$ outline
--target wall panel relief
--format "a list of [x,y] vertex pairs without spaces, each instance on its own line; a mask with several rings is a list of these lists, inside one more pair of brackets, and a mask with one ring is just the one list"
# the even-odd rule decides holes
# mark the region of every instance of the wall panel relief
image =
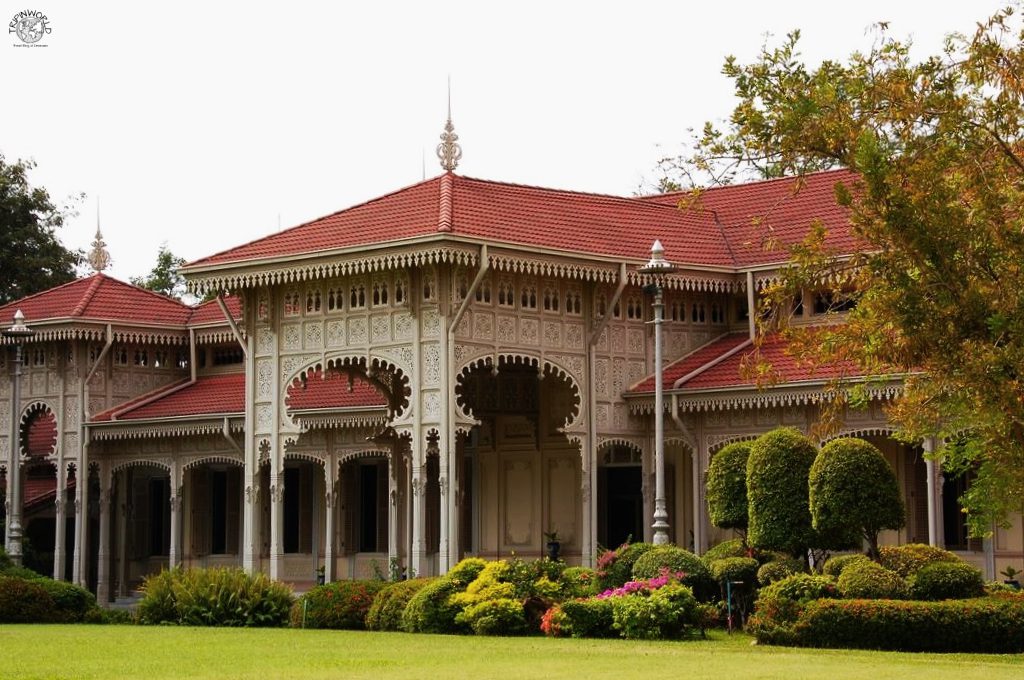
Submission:
[[520,319],[520,342],[525,345],[536,346],[539,341],[539,322],[534,319]]
[[315,322],[307,322],[305,325],[305,349],[321,349],[323,346],[323,326],[322,322],[317,321]]
[[301,349],[301,330],[299,324],[285,324],[282,328],[282,333],[284,340],[284,349],[289,350],[297,350]]
[[516,325],[515,318],[511,316],[498,315],[498,327],[497,340],[500,345],[509,345],[515,343],[515,327]]
[[473,331],[472,335],[473,339],[483,341],[490,341],[494,339],[494,323],[492,313],[476,312],[473,315]]
[[355,317],[348,320],[348,336],[350,340],[350,345],[366,344],[367,340],[367,322],[365,317]]
[[373,315],[371,322],[371,342],[376,343],[388,342],[391,338],[390,319],[389,315]]
[[273,351],[273,334],[270,328],[266,327],[260,327],[256,333],[256,353],[262,355],[270,355]]
[[421,311],[420,317],[421,319],[421,333],[423,337],[431,337],[429,338],[439,337],[440,333],[440,316],[437,308],[426,308]]

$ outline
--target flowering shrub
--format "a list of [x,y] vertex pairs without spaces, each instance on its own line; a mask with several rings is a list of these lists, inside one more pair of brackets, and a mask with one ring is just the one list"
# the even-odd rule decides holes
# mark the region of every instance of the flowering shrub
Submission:
[[304,594],[292,607],[291,624],[295,627],[360,630],[365,628],[365,620],[376,594],[388,583],[372,579],[371,581],[339,581],[316,587]]
[[631,595],[612,598],[613,626],[627,639],[676,639],[682,636],[688,627],[696,623],[697,605],[691,589],[676,582],[671,582],[651,591],[648,596]]
[[[598,557],[596,568],[599,581],[598,589],[602,590],[620,586],[632,578],[635,563],[645,554],[655,548],[654,544],[642,543],[625,543],[614,550],[607,550]],[[649,576],[657,575],[656,568]]]
[[569,597],[587,597],[596,594],[598,581],[596,571],[585,567],[569,567],[564,570],[559,580],[561,585],[563,594]]
[[546,611],[541,620],[540,629],[543,634],[550,637],[560,637],[564,635],[563,627],[567,619],[567,617],[563,610],[561,605],[554,605]]
[[671,573],[684,572],[679,579],[684,585],[690,586],[696,596],[703,601],[714,600],[718,590],[705,563],[699,557],[684,549],[672,545],[662,546],[648,551],[637,560],[633,567],[633,579],[647,579],[660,575],[665,568]]

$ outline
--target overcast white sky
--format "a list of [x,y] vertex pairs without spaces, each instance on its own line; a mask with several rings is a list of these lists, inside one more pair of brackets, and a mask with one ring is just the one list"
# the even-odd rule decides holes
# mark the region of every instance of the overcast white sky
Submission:
[[33,157],[39,165],[30,178],[57,198],[84,191],[88,196],[60,236],[68,247],[87,249],[95,228],[97,195],[102,205],[102,226],[113,260],[112,275],[124,278],[149,271],[161,241],[189,261],[278,230],[306,221],[421,180],[425,153],[427,177],[440,173],[434,149],[445,118],[447,76],[451,75],[453,118],[465,152],[457,172],[467,176],[629,196],[654,171],[655,161],[684,138],[686,129],[727,115],[733,103],[729,81],[719,73],[726,54],[750,62],[770,32],[778,39],[800,27],[805,60],[840,59],[871,44],[865,29],[878,20],[889,21],[895,35],[914,37],[920,55],[938,52],[945,33],[968,30],[1004,3],[991,0],[800,2],[515,2],[212,3],[183,0],[163,3],[0,1],[3,23],[24,8],[44,11],[52,29],[44,48],[20,48],[13,33],[0,39],[0,151],[10,160]]

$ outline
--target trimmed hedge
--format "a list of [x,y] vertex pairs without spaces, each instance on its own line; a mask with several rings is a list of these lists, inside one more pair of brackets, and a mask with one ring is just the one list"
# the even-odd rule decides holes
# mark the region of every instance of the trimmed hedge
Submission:
[[49,623],[58,621],[55,602],[48,590],[37,580],[6,576],[0,576],[0,623]]
[[419,633],[464,633],[469,631],[467,626],[456,623],[456,617],[461,610],[459,606],[450,603],[451,596],[462,591],[465,586],[445,576],[433,580],[415,593],[410,599],[403,613],[401,628],[404,632]]
[[660,576],[663,569],[668,569],[672,575],[681,571],[684,575],[679,582],[690,587],[699,600],[703,601],[714,597],[717,589],[708,568],[702,560],[694,554],[676,546],[667,545],[654,548],[647,551],[634,563],[632,576],[633,580],[644,580]]
[[808,475],[817,453],[816,446],[795,428],[779,428],[761,436],[751,444],[747,467],[746,489],[749,506],[748,542],[758,548],[784,551],[795,557],[801,557],[815,541],[815,533],[812,529],[809,507]]
[[787,559],[769,562],[761,565],[757,571],[757,582],[763,587],[792,575],[803,573],[803,563],[797,560],[791,559]]
[[708,549],[700,558],[707,564],[714,561],[731,557],[748,557],[750,552],[741,539],[731,539],[718,544]]
[[66,623],[76,623],[84,621],[87,615],[93,610],[98,609],[96,598],[91,592],[79,586],[66,582],[43,577],[34,581],[40,585],[49,593],[54,602],[54,620]]
[[822,574],[838,579],[842,572],[846,567],[856,563],[870,561],[870,558],[862,554],[849,554],[847,555],[840,555],[829,558],[823,565],[822,570]]
[[958,562],[963,561],[953,553],[940,548],[924,544],[912,544],[897,546],[882,546],[879,551],[879,563],[886,568],[894,571],[904,578],[911,576],[924,566],[937,562]]
[[366,615],[365,625],[368,630],[383,631],[400,631],[401,627],[403,614],[410,599],[433,579],[427,578],[419,578],[410,580],[388,583],[377,593]]
[[249,574],[241,569],[216,568],[186,570],[175,568],[147,578],[143,585],[144,596],[137,609],[139,622],[145,624],[169,623],[198,626],[270,627],[287,625],[294,598],[290,587],[272,580],[264,573]]
[[820,600],[807,605],[792,628],[792,643],[803,646],[874,649],[925,652],[1018,653],[1024,651],[1024,599],[981,598],[935,602],[869,600]]
[[761,589],[760,594],[760,599],[781,598],[797,602],[804,602],[824,598],[834,598],[838,596],[838,589],[835,582],[829,577],[801,573],[790,576],[775,582]]
[[600,599],[591,598],[565,601],[560,607],[561,613],[560,634],[578,638],[605,638],[618,637],[618,633],[614,627],[613,607],[611,599]]
[[737,529],[745,531],[748,525],[748,506],[746,484],[747,461],[750,453],[750,442],[735,442],[724,447],[712,457],[707,472],[706,489],[710,523],[717,527]]
[[898,574],[874,562],[869,560],[853,562],[844,569],[838,580],[838,588],[843,597],[849,599],[906,599],[909,595],[909,587],[905,580]]
[[985,594],[984,580],[980,571],[965,562],[936,562],[920,568],[910,579],[911,593],[914,599],[925,600],[965,599],[979,597]]
[[367,581],[338,581],[315,587],[300,597],[292,607],[291,624],[295,627],[358,630],[364,629],[366,616],[377,594],[387,583],[379,580]]

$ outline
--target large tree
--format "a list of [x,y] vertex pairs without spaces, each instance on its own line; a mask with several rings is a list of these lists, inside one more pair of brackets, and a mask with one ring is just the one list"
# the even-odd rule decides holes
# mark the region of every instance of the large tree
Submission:
[[179,272],[180,267],[185,264],[185,259],[174,255],[169,249],[166,243],[162,243],[158,252],[156,264],[148,275],[141,277],[131,277],[131,284],[180,300],[186,294],[186,284],[184,278]]
[[[883,23],[872,46],[842,62],[828,61],[811,68],[798,57],[798,31],[745,66],[728,58],[723,73],[733,81],[739,102],[725,126],[708,125],[694,139],[693,152],[673,163],[687,173],[726,183],[737,175],[784,176],[832,167],[849,167],[859,178],[852,187],[836,186],[837,200],[850,208],[852,225],[865,247],[854,259],[834,258],[822,233],[815,233],[795,254],[796,265],[783,283],[770,291],[774,310],[786,310],[797,289],[837,280],[834,300],[853,296],[858,304],[845,323],[834,325],[798,346],[798,351],[817,360],[854,360],[866,374],[906,373],[904,395],[889,412],[909,441],[932,435],[954,443],[946,447],[944,465],[954,471],[970,470],[975,480],[963,500],[975,535],[1020,506],[1024,491],[1024,101],[1024,30],[1014,5],[981,22],[970,35],[950,34],[941,54],[916,62],[907,42],[892,38]],[[766,314],[763,331],[784,325],[785,313]]]
[[81,253],[66,249],[57,238],[56,231],[72,213],[71,205],[58,209],[45,188],[30,186],[27,174],[36,164],[32,161],[19,160],[10,164],[0,153],[0,305],[69,281],[76,277],[76,265],[81,261]]

